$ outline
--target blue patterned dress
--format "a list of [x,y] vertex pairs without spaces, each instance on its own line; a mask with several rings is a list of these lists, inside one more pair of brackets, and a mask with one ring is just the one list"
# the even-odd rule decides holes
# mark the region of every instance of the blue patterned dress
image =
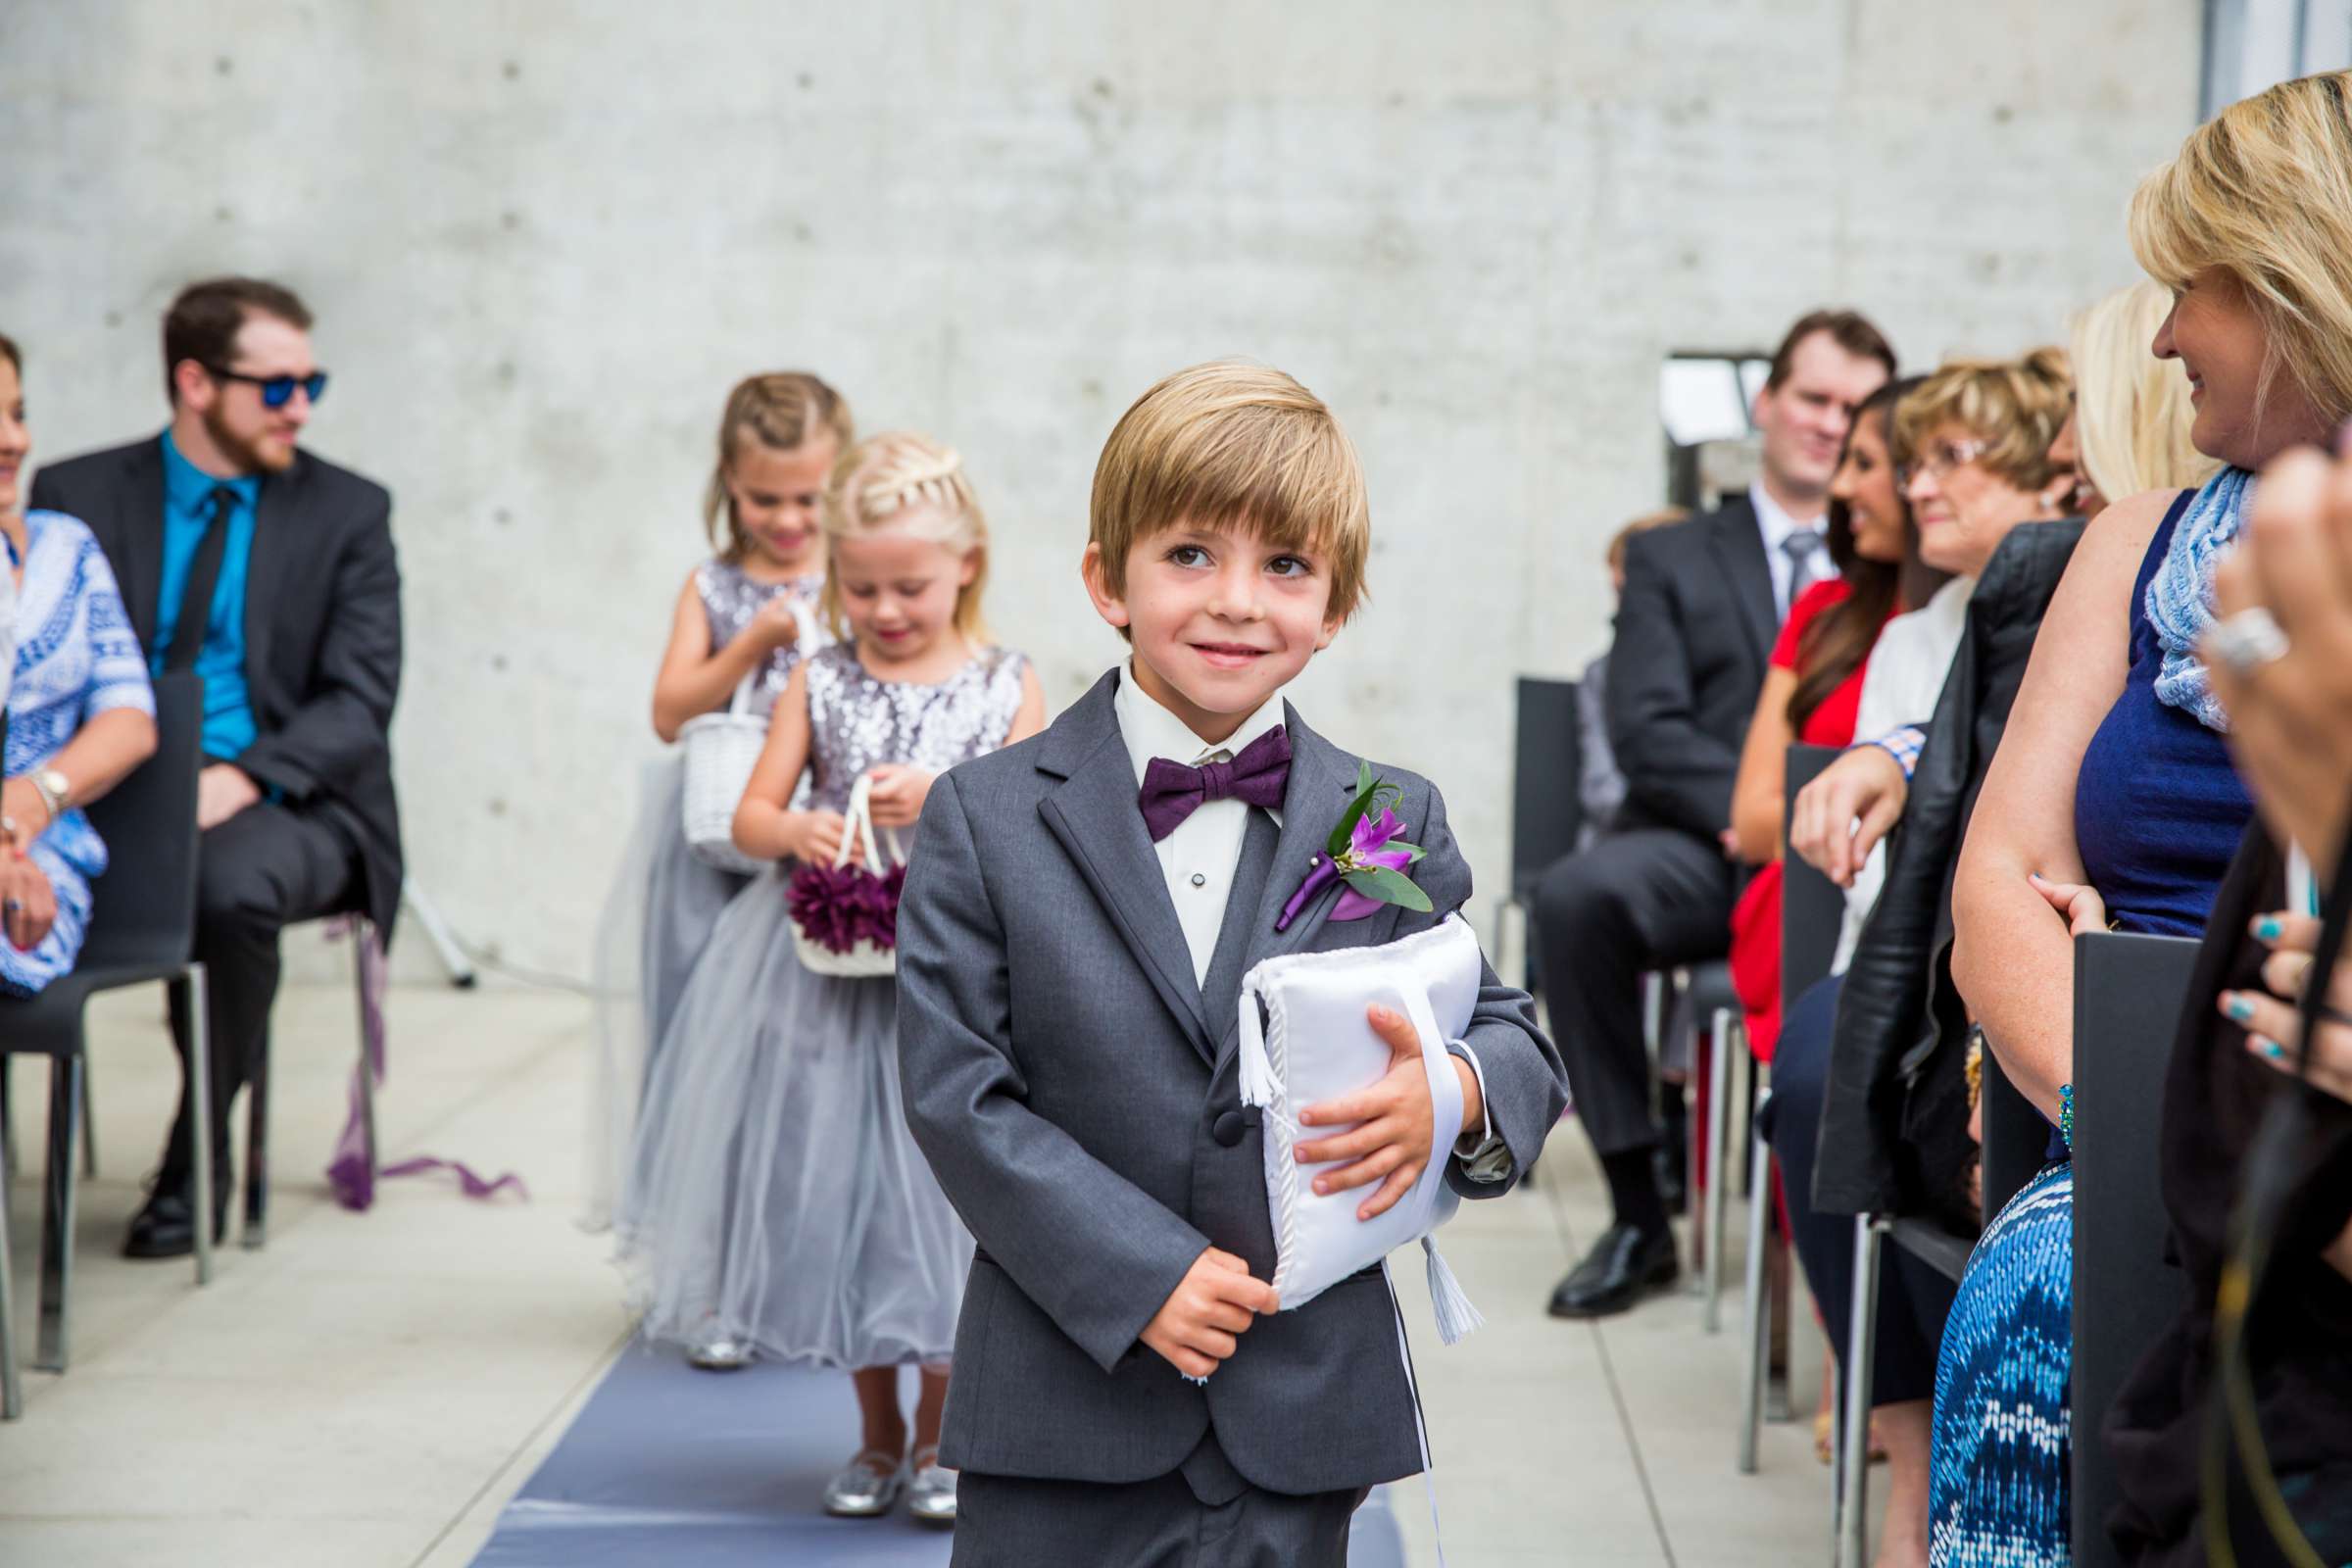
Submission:
[[[2043,1171],[1999,1211],[1976,1246],[1945,1327],[1936,1373],[1932,1449],[1931,1564],[1936,1568],[2057,1568],[2070,1562],[2072,1169],[2062,1161]],[[2117,928],[2134,932],[2199,937],[2253,808],[2218,732],[2155,696],[2164,652],[2143,607],[2189,498],[2184,492],[2153,537],[2133,591],[2127,684],[2086,750],[2078,777],[2075,834],[2090,885],[2100,891]]]
[[[154,714],[154,703],[145,662],[108,562],[83,523],[60,513],[34,510],[26,514],[27,550],[14,613],[15,646],[3,772],[12,779],[44,766],[97,714],[119,708]],[[34,842],[29,857],[51,882],[58,910],[48,936],[27,953],[0,937],[0,994],[22,997],[37,992],[74,966],[92,906],[88,880],[105,872],[107,849],[79,808],[69,809]]]

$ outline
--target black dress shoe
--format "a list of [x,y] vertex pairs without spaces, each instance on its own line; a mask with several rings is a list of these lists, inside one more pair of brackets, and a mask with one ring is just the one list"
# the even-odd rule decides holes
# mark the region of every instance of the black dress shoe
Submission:
[[1651,1290],[1672,1285],[1679,1276],[1679,1260],[1672,1231],[1649,1234],[1626,1224],[1614,1224],[1604,1231],[1583,1261],[1558,1285],[1548,1305],[1550,1316],[1577,1319],[1600,1317],[1624,1312]]
[[1671,1139],[1659,1145],[1653,1155],[1653,1168],[1664,1208],[1671,1216],[1686,1213],[1688,1200],[1687,1149],[1679,1139]]
[[[161,1181],[131,1222],[122,1248],[123,1256],[134,1259],[163,1259],[189,1256],[194,1250],[194,1185],[191,1179],[176,1182]],[[228,1195],[224,1189],[217,1194],[214,1204],[215,1243],[219,1245],[225,1233]]]

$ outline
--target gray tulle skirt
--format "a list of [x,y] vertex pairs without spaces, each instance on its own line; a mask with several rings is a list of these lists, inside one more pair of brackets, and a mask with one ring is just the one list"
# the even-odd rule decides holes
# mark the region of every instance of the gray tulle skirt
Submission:
[[715,1334],[747,1340],[784,1362],[838,1369],[943,1361],[949,1356],[973,1246],[906,1129],[895,1047],[895,981],[811,975],[796,959],[781,871],[758,878],[728,905],[690,978],[652,1063],[621,1205],[620,1255],[648,1337],[690,1344]]
[[647,764],[642,777],[638,816],[600,919],[594,960],[597,1036],[592,1074],[585,1226],[598,1231],[612,1225],[625,1184],[639,1110],[651,1067],[691,974],[728,904],[752,879],[715,868],[695,857],[682,832],[683,760],[674,755]]

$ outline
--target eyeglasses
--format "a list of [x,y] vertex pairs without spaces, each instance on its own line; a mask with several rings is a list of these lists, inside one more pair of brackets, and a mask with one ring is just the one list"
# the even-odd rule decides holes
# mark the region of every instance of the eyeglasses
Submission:
[[1967,440],[1958,442],[1937,442],[1910,461],[1896,466],[1895,476],[1898,487],[1906,490],[1916,477],[1924,474],[1940,480],[1958,468],[1978,460],[1991,444],[1981,440]]
[[316,404],[322,399],[328,380],[327,372],[316,370],[305,376],[290,375],[259,376],[216,366],[205,366],[208,372],[218,379],[251,384],[258,388],[264,407],[276,410],[288,403],[299,387],[311,403]]

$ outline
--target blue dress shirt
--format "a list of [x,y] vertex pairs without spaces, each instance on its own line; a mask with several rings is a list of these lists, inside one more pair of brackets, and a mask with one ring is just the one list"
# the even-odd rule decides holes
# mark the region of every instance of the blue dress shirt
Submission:
[[245,666],[245,612],[247,580],[261,482],[257,475],[224,480],[208,475],[181,455],[168,430],[162,437],[165,471],[164,530],[160,600],[150,662],[152,674],[162,674],[164,653],[172,641],[181,601],[197,548],[212,515],[214,491],[224,486],[236,496],[226,518],[227,531],[220,571],[194,670],[205,681],[201,750],[210,758],[233,761],[255,743],[257,731],[250,705]]

